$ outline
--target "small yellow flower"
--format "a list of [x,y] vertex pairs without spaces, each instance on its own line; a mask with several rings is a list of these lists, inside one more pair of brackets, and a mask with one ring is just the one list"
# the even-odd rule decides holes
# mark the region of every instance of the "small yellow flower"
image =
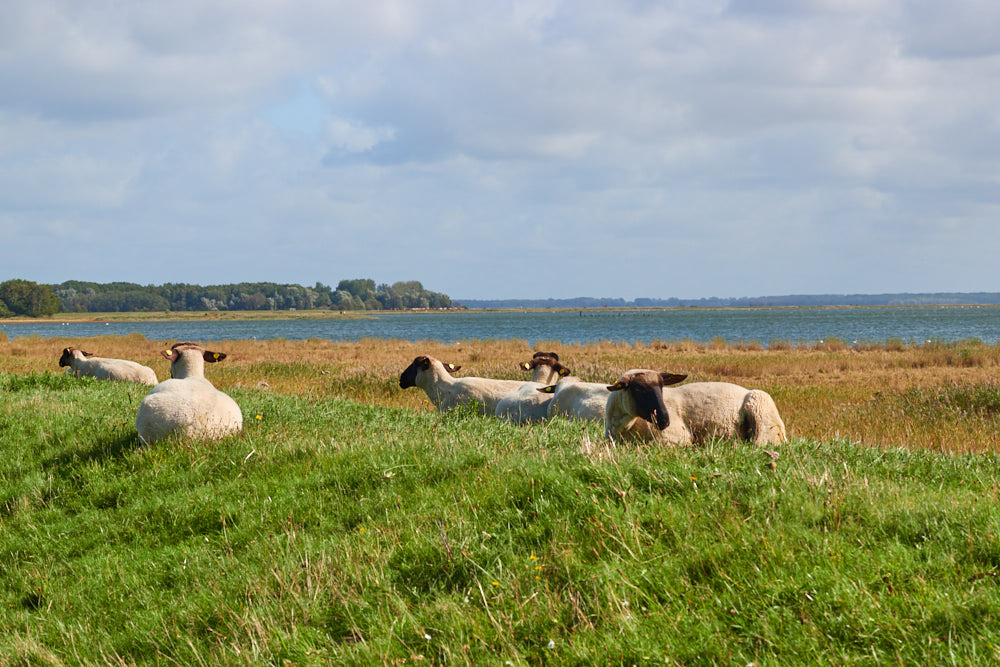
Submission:
[[362,527],[359,527],[359,532],[363,533],[366,530],[364,526],[360,526]]
[[262,420],[262,416],[261,414],[257,414],[255,418],[258,420]]
[[536,571],[540,571],[543,570],[543,567],[539,565],[535,567]]
[[533,554],[529,557],[531,561],[536,561],[537,559],[537,557]]
[[497,587],[501,586],[500,585],[499,582],[495,581],[492,581],[492,586]]

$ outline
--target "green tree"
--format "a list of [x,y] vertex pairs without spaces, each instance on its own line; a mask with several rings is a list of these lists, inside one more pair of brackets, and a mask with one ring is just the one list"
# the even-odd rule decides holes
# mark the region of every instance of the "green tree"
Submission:
[[345,279],[340,281],[336,289],[341,291],[345,291],[363,301],[375,295],[376,289],[374,280],[370,279],[353,279],[349,280]]
[[0,283],[0,300],[13,315],[23,315],[34,317],[54,315],[59,309],[59,299],[49,286],[25,280],[15,279]]

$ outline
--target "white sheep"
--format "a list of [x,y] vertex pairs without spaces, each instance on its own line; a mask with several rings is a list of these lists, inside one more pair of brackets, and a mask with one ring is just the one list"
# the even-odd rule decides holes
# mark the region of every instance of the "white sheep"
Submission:
[[587,420],[604,420],[606,402],[610,394],[607,383],[583,382],[579,377],[568,376],[559,379],[557,383],[540,388],[539,392],[551,395],[551,399],[547,405],[549,418],[560,416],[568,419]]
[[169,351],[160,353],[171,362],[171,378],[159,384],[150,391],[140,405],[135,422],[140,440],[147,444],[163,439],[174,433],[189,438],[219,439],[242,430],[242,411],[231,397],[215,388],[204,376],[204,362],[215,363],[226,358],[225,354],[208,351],[196,343],[184,342],[174,344]]
[[[580,378],[574,376],[562,377],[555,385],[549,385],[538,389],[539,392],[550,394],[552,397],[547,406],[547,418],[561,417],[572,420],[585,420],[604,421],[607,402],[610,392],[606,383],[583,382]],[[654,439],[657,431],[655,425],[645,420],[636,418],[624,426],[623,439],[643,440]]]
[[771,396],[762,390],[750,390],[734,384],[721,382],[699,382],[676,387],[668,387],[682,381],[687,376],[635,368],[627,372],[608,388],[611,393],[606,403],[605,426],[606,436],[612,439],[627,439],[636,419],[643,419],[656,425],[653,439],[666,444],[702,443],[713,438],[740,438],[758,445],[779,444],[787,440],[785,427]]
[[519,364],[520,369],[532,372],[532,380],[521,385],[517,390],[503,397],[497,405],[494,413],[497,417],[517,423],[522,423],[543,421],[547,418],[549,402],[552,396],[546,393],[540,393],[539,390],[562,377],[568,376],[571,371],[559,362],[558,354],[551,352],[536,352],[530,361]]
[[155,371],[148,367],[133,361],[122,359],[97,357],[76,347],[68,347],[63,350],[59,363],[59,367],[69,367],[67,372],[76,377],[86,376],[115,381],[132,382],[149,385],[156,385],[158,381]]
[[417,387],[423,389],[438,411],[444,412],[470,402],[475,405],[480,414],[493,415],[497,404],[503,397],[517,390],[524,383],[517,380],[504,380],[476,377],[453,378],[451,374],[459,370],[460,366],[442,362],[430,356],[418,356],[401,374],[398,385],[402,388]]

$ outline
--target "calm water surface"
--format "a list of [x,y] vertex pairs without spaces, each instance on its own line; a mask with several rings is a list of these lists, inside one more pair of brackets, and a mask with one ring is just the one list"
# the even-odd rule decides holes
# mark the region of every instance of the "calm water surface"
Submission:
[[707,342],[712,340],[811,343],[835,337],[847,342],[884,342],[897,339],[907,343],[977,339],[990,344],[1000,343],[1000,307],[959,307],[823,308],[766,308],[714,310],[508,312],[386,313],[362,319],[150,322],[0,323],[0,330],[10,338],[28,336],[77,338],[138,333],[149,339],[166,341],[183,340],[215,341],[238,339],[327,339],[335,341],[354,341],[366,338],[439,341],[448,343],[465,340],[510,339],[572,343],[607,341],[641,342],[687,340]]

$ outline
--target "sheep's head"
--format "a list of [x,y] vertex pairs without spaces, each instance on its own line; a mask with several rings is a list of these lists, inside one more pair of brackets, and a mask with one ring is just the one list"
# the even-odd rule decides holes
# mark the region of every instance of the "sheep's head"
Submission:
[[[407,388],[417,386],[417,378],[419,373],[429,370],[435,360],[427,356],[418,356],[413,361],[400,375],[399,384],[401,388]],[[461,367],[454,364],[439,362],[449,374],[458,371]]]
[[75,352],[78,352],[87,358],[94,356],[92,353],[89,353],[75,347],[68,347],[63,350],[58,366],[63,367],[71,365],[71,360],[75,358]]
[[631,370],[622,375],[617,382],[607,387],[610,392],[625,391],[631,399],[636,416],[653,423],[661,430],[669,427],[669,416],[663,400],[662,388],[666,386],[676,384],[686,379],[686,375],[667,373],[661,373],[649,370]]
[[216,363],[223,360],[228,356],[224,353],[220,353],[207,350],[198,344],[190,341],[176,343],[168,350],[164,350],[159,353],[171,363],[171,378],[182,378],[194,375],[203,375],[203,367],[200,362]]
[[[551,369],[551,373],[561,377],[565,377],[571,374],[571,370],[561,364],[557,353],[553,352],[536,352],[530,361],[519,364],[519,368],[523,370],[532,372],[539,367],[546,367]],[[551,381],[553,377],[541,378],[537,381]]]

